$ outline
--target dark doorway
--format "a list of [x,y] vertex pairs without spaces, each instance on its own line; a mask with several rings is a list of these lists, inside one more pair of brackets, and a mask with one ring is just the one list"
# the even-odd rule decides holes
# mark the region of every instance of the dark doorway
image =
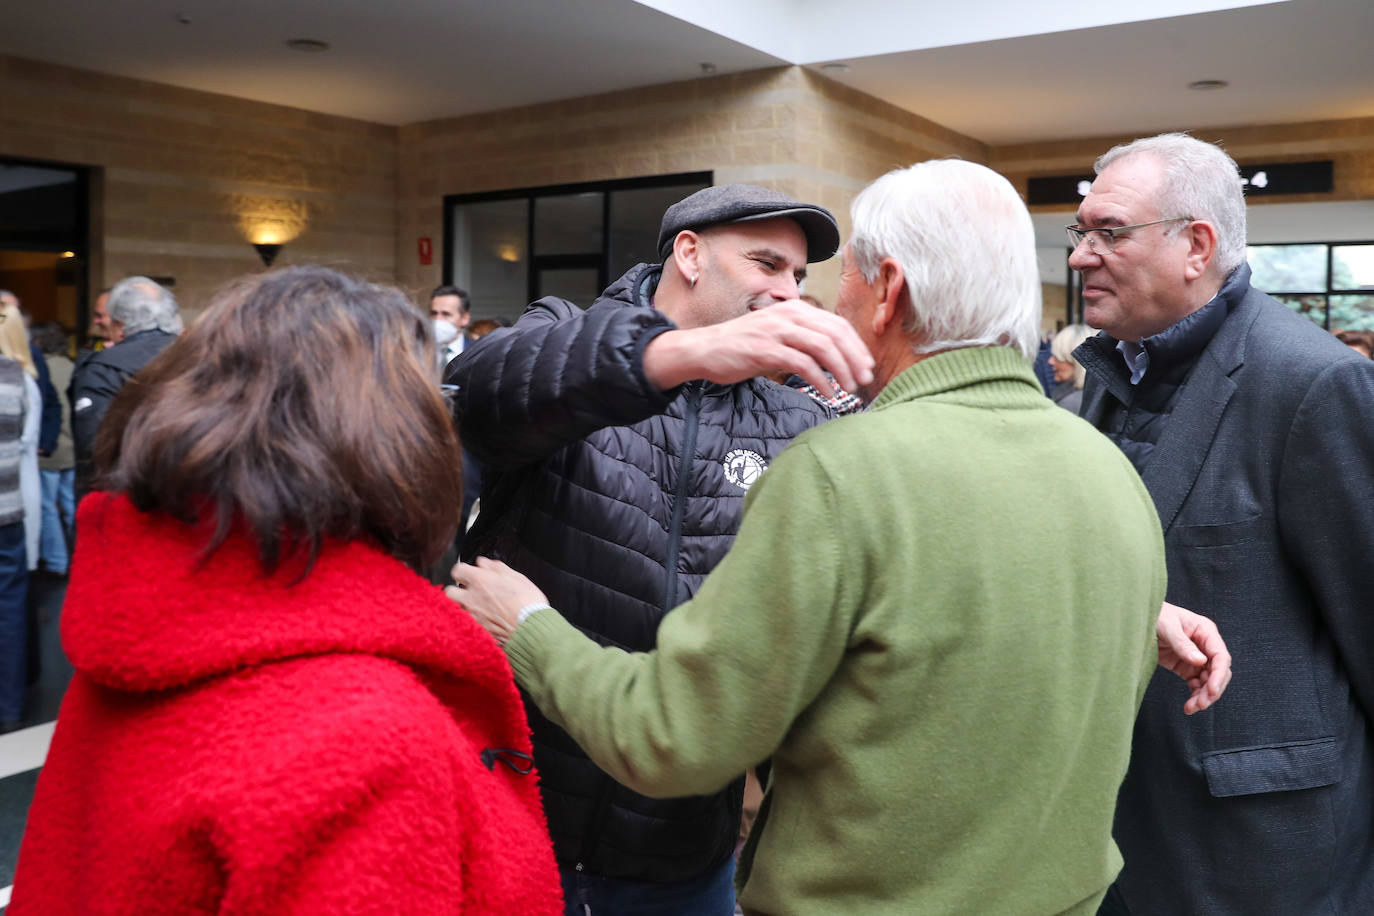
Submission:
[[85,168],[45,162],[0,158],[0,287],[14,292],[35,324],[54,320],[78,338],[84,337],[88,325],[89,225],[89,171]]

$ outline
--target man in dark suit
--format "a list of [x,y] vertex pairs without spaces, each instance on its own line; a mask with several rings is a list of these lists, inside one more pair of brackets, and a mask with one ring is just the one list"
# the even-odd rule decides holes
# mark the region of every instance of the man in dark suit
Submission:
[[1097,161],[1097,177],[1078,211],[1070,265],[1082,273],[1087,323],[1104,331],[1075,352],[1088,372],[1082,415],[1116,442],[1134,463],[1156,503],[1165,536],[1169,601],[1208,614],[1217,622],[1237,662],[1226,700],[1203,717],[1178,716],[1181,683],[1156,672],[1137,720],[1131,764],[1119,797],[1114,831],[1126,864],[1101,913],[1283,916],[1374,913],[1374,561],[1374,426],[1362,419],[1374,399],[1374,365],[1251,285],[1245,258],[1245,207],[1237,166],[1220,148],[1176,133],[1117,147]]
[[470,321],[470,299],[466,290],[450,285],[441,285],[431,293],[429,311],[434,328],[438,352],[437,357],[440,371],[454,358],[463,351],[466,340],[465,332]]

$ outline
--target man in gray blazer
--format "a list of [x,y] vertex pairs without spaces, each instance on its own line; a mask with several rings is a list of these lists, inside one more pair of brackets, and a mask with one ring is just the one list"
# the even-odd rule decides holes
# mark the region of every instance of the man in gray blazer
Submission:
[[1374,471],[1374,425],[1365,420],[1374,398],[1374,364],[1252,286],[1245,258],[1245,205],[1236,164],[1219,147],[1173,133],[1116,147],[1096,162],[1097,178],[1079,209],[1070,265],[1082,273],[1087,323],[1104,331],[1075,351],[1088,373],[1082,415],[1117,443],[1135,464],[1156,504],[1165,535],[1170,601],[1213,617],[1227,641],[1236,664],[1226,700],[1201,717],[1178,716],[1182,683],[1157,671],[1136,724],[1130,768],[1120,792],[1114,832],[1126,864],[1101,913],[1226,915],[1374,914]]

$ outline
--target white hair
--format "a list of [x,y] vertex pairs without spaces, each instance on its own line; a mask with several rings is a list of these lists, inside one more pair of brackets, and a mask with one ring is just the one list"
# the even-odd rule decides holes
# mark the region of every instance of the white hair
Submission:
[[960,160],[948,159],[923,162],[881,176],[860,193],[851,206],[852,230],[849,250],[855,266],[869,283],[876,279],[881,260],[892,257],[903,269],[912,307],[902,326],[917,354],[962,347],[1011,346],[1029,361],[1037,355],[1041,292],[1031,218],[1019,195],[1004,177],[984,166]]
[[[1219,233],[1215,263],[1224,277],[1246,260],[1246,208],[1239,169],[1234,160],[1217,145],[1200,140],[1183,133],[1167,133],[1114,146],[1095,162],[1095,172],[1099,174],[1115,162],[1138,156],[1150,156],[1160,162],[1164,170],[1164,180],[1154,201],[1162,217],[1186,217],[1211,223]],[[1178,232],[1184,228],[1182,224],[1170,227],[1165,231]]]
[[132,276],[119,281],[111,291],[107,309],[112,320],[121,323],[125,336],[130,336],[143,331],[155,329],[172,334],[180,334],[183,328],[176,300],[167,289],[149,278],[140,276]]
[[1058,331],[1051,340],[1051,355],[1058,361],[1072,364],[1074,368],[1074,384],[1077,389],[1083,389],[1087,372],[1074,355],[1074,351],[1088,338],[1094,336],[1096,332],[1085,324],[1071,324]]

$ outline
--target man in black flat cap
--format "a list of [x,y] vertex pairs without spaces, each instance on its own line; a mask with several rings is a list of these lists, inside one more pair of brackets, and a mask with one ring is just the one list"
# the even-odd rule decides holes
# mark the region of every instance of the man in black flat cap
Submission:
[[[635,266],[586,310],[550,296],[533,303],[514,327],[492,332],[449,364],[445,381],[459,386],[454,409],[467,447],[486,464],[481,512],[464,545],[464,558],[497,557],[529,576],[573,623],[602,643],[634,651],[651,650],[663,615],[692,596],[729,547],[738,528],[745,492],[793,437],[827,417],[807,395],[758,377],[781,369],[825,386],[827,369],[847,391],[872,381],[872,357],[847,321],[797,300],[807,264],[829,258],[838,247],[839,231],[830,212],[761,187],[733,185],[703,189],[666,210],[658,241],[663,264]],[[733,871],[743,778],[716,796],[651,799],[618,784],[592,763],[572,739],[527,702],[543,796],[570,914],[729,914],[734,911]]]

